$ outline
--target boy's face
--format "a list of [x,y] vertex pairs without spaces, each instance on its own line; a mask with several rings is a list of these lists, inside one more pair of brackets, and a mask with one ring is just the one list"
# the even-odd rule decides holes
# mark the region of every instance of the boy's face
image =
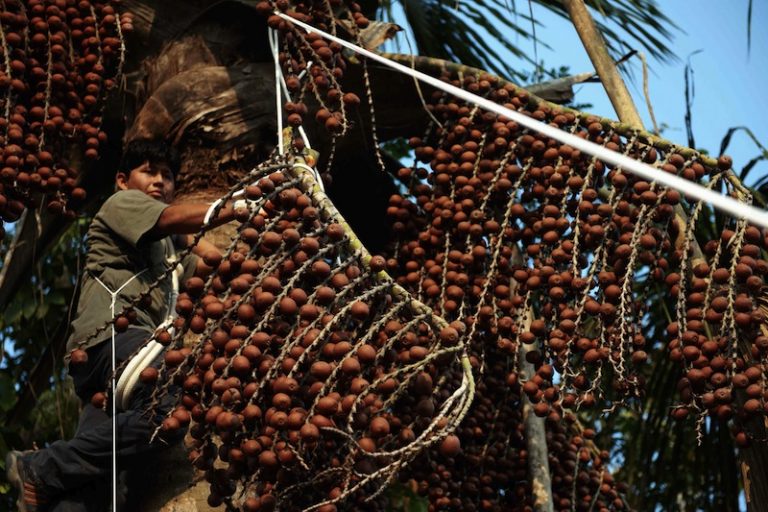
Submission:
[[132,189],[139,190],[152,197],[165,203],[169,203],[173,200],[175,188],[174,177],[170,167],[164,162],[153,162],[145,161],[139,166],[131,170],[127,175],[122,172],[118,172],[116,176],[116,181],[117,187],[121,190],[125,190]]

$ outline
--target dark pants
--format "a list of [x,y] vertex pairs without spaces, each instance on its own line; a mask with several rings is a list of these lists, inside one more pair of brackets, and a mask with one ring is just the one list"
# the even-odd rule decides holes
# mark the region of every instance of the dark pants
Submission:
[[[75,391],[84,404],[80,415],[78,427],[74,437],[67,441],[57,441],[46,448],[35,452],[25,459],[35,478],[43,484],[45,493],[54,501],[49,510],[59,512],[91,512],[111,510],[112,466],[112,420],[110,407],[107,412],[90,404],[91,398],[95,392],[104,391],[109,384],[111,373],[111,339],[103,343],[88,349],[88,362],[82,367],[70,368],[70,374],[74,381]],[[134,392],[129,409],[117,412],[117,442],[118,472],[125,476],[124,470],[129,469],[138,459],[167,446],[168,440],[148,443],[155,429],[165,415],[176,403],[177,393],[173,392],[165,396],[152,417],[146,413],[151,401],[152,387],[140,384]],[[115,340],[117,365],[131,356],[148,336],[147,332],[139,329],[129,329],[123,333],[117,334]],[[159,366],[159,357],[152,365]]]

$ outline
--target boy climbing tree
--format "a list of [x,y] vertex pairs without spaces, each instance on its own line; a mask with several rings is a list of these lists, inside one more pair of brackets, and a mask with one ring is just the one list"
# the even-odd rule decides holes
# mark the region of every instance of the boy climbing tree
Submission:
[[[181,270],[180,283],[195,274],[204,275],[209,269],[200,257],[218,249],[201,239],[187,256],[176,262],[176,254],[188,246],[191,234],[200,231],[210,204],[173,204],[176,175],[180,167],[177,151],[163,142],[139,140],[127,144],[115,180],[117,190],[104,204],[93,219],[87,234],[87,253],[77,311],[67,346],[66,362],[82,407],[76,434],[72,439],[58,441],[41,450],[9,453],[6,460],[8,479],[19,489],[18,509],[23,512],[44,511],[79,511],[110,510],[113,419],[103,404],[113,372],[112,343],[114,339],[115,369],[132,356],[173,311],[171,279],[166,269],[175,263]],[[173,395],[166,396],[154,417],[147,417],[146,410],[151,401],[152,386],[142,386],[133,395],[128,406],[116,414],[117,435],[116,454],[120,464],[129,467],[133,459],[164,447],[163,443],[150,443],[150,438],[159,419],[176,403]],[[159,283],[132,309],[130,325],[120,333],[104,327],[112,322],[115,314],[132,303],[158,279]],[[227,204],[209,225],[221,225],[234,219],[234,206]]]

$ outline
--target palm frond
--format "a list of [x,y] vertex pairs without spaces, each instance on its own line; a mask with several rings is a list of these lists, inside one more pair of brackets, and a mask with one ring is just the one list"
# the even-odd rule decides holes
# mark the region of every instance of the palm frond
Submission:
[[[419,2],[400,0],[406,22],[410,27],[419,54],[456,61],[515,79],[525,78],[521,71],[513,69],[508,61],[510,55],[535,66],[539,63],[517,42],[535,40],[537,45],[550,47],[537,30],[542,24],[535,16],[524,14],[506,0],[456,0],[449,2],[442,0],[423,0]],[[668,44],[678,26],[660,10],[655,0],[588,0],[587,4],[601,16],[595,21],[606,40],[610,51],[617,56],[638,45],[648,54],[661,61],[672,60],[676,58]],[[568,20],[568,15],[560,0],[531,0],[531,6],[544,8]],[[377,8],[368,8],[388,21],[393,21],[393,7],[398,0],[382,0]]]

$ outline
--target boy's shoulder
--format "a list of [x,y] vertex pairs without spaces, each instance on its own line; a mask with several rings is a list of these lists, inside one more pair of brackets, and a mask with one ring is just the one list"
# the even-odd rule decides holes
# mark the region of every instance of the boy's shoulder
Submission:
[[127,189],[123,190],[117,190],[103,203],[102,208],[109,207],[120,204],[134,204],[137,202],[157,202],[157,200],[139,190],[133,189]]

